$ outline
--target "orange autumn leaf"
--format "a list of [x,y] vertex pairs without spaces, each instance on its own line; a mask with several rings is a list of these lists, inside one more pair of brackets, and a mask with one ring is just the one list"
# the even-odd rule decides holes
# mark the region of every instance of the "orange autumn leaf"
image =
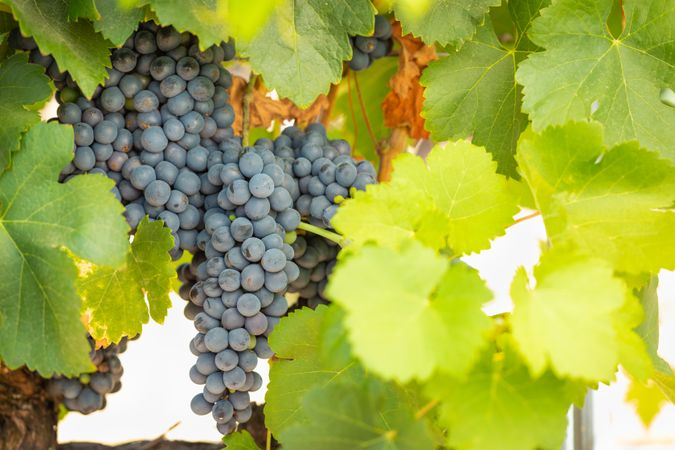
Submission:
[[393,38],[400,44],[399,69],[389,82],[391,90],[382,104],[385,120],[385,125],[392,128],[404,127],[408,128],[410,137],[418,139],[429,138],[429,133],[424,128],[424,120],[421,115],[424,90],[419,81],[424,68],[432,61],[438,58],[434,47],[426,45],[419,39],[410,34],[402,36],[400,22],[394,22],[392,26],[393,30]]

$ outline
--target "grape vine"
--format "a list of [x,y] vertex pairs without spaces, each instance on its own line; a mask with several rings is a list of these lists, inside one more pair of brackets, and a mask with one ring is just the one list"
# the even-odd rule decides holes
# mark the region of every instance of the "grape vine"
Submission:
[[[675,400],[675,374],[659,348],[659,281],[675,271],[675,131],[675,110],[668,94],[674,83],[673,0],[600,0],[590,5],[580,0],[371,1],[363,0],[256,2],[96,0],[0,0],[0,231],[0,256],[5,264],[0,299],[0,424],[14,424],[0,449],[55,448],[58,409],[90,414],[106,407],[106,396],[120,389],[123,370],[118,356],[151,319],[162,324],[171,306],[170,290],[177,289],[185,316],[197,333],[179,352],[192,352],[195,361],[188,374],[165,374],[178,387],[190,381],[199,387],[186,410],[211,417],[227,448],[345,449],[360,448],[491,450],[559,448],[566,436],[568,409],[582,406],[587,392],[626,376],[630,384],[628,397],[647,426],[658,408]],[[546,234],[537,263],[513,274],[506,310],[496,316],[485,313],[495,295],[467,256],[491,250],[494,241],[525,220],[541,220]],[[56,117],[43,120],[39,112],[55,97]],[[255,391],[265,391],[264,407],[250,402]],[[270,365],[269,386],[256,369]],[[38,416],[49,424],[31,429]]]

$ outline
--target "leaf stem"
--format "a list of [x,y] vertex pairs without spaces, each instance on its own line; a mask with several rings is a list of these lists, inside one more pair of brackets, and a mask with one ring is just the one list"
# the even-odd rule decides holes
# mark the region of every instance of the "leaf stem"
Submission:
[[435,399],[433,399],[415,413],[415,419],[420,419],[423,417],[435,407],[439,402],[439,400]]
[[356,122],[356,116],[352,96],[351,78],[352,72],[347,67],[346,78],[347,76],[348,102],[349,108],[352,121],[352,127],[354,135],[354,139],[351,146],[354,151],[356,150],[358,139],[358,128]]
[[511,226],[525,221],[541,215],[541,212],[539,211],[535,211],[535,212],[519,218],[515,220]]
[[266,444],[265,446],[266,450],[271,450],[271,445],[272,437],[271,432],[268,428],[267,430],[266,437]]
[[305,222],[300,222],[297,228],[323,237],[336,243],[341,246],[345,245],[344,244],[344,240],[342,236],[338,234],[319,227]]
[[250,106],[258,75],[252,72],[250,77],[242,100],[243,106],[242,140],[244,147],[249,145],[250,116]]
[[366,109],[365,104],[363,99],[358,81],[357,75],[354,71],[354,79],[357,95],[364,120],[368,133],[373,143],[373,147],[376,148],[378,147],[378,142],[373,131]]

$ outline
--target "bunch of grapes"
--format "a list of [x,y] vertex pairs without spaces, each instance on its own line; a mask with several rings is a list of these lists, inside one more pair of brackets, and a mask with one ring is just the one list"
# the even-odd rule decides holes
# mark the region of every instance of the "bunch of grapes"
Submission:
[[52,400],[62,403],[68,411],[76,411],[86,415],[106,407],[106,395],[121,390],[121,379],[123,372],[123,368],[117,355],[123,353],[127,347],[127,339],[123,338],[118,344],[113,344],[105,348],[96,349],[94,338],[87,336],[91,347],[90,358],[92,362],[96,367],[96,371],[92,373],[85,373],[76,378],[69,378],[58,376],[47,380],[47,391]]
[[220,188],[209,181],[207,172],[210,155],[234,135],[231,126],[234,119],[227,89],[231,84],[231,76],[221,63],[234,56],[233,44],[229,42],[200,51],[196,37],[188,33],[179,33],[172,27],[160,27],[150,22],[142,25],[121,48],[113,50],[108,78],[103,86],[99,87],[90,101],[81,95],[73,102],[61,102],[57,112],[59,122],[73,125],[75,145],[73,161],[61,172],[62,182],[80,173],[101,173],[116,181],[113,192],[126,207],[125,216],[133,231],[146,214],[152,219],[161,219],[173,234],[174,244],[171,254],[175,260],[181,257],[183,249],[195,253],[205,204],[215,204]]
[[391,24],[385,16],[377,15],[375,19],[374,35],[370,36],[354,36],[350,38],[353,54],[352,60],[349,62],[349,66],[352,70],[359,71],[368,68],[374,61],[383,57],[390,53],[393,45]]
[[284,296],[290,282],[295,281],[299,275],[299,268],[293,261],[293,249],[285,240],[300,223],[300,214],[294,210],[291,193],[284,187],[285,175],[270,147],[261,142],[244,149],[238,141],[233,139],[208,168],[213,183],[223,186],[215,204],[204,213],[204,231],[198,238],[199,252],[195,254],[191,263],[178,267],[178,275],[184,284],[179,293],[189,302],[184,313],[193,320],[198,332],[189,345],[197,360],[190,372],[191,381],[204,386],[202,393],[196,395],[191,402],[191,409],[198,415],[211,414],[216,421],[219,431],[226,434],[250,419],[252,411],[249,393],[262,387],[262,378],[255,371],[259,357],[265,359],[272,356],[267,337],[281,317],[287,313],[288,305]]
[[[366,186],[376,182],[376,171],[369,161],[356,161],[351,155],[351,148],[346,141],[340,139],[328,140],[324,127],[319,122],[308,126],[304,132],[296,127],[288,127],[274,143],[275,153],[282,161],[286,172],[297,185],[297,195],[294,205],[305,221],[322,228],[331,228],[330,221],[337,211],[340,203],[351,195],[354,190],[365,190]],[[317,235],[310,234],[304,236],[300,234],[293,244],[295,256],[294,260],[300,270],[299,278],[289,284],[289,292],[297,292],[299,296],[298,306],[308,306],[312,308],[327,302],[323,294],[327,279],[334,265],[339,248],[336,243]]]

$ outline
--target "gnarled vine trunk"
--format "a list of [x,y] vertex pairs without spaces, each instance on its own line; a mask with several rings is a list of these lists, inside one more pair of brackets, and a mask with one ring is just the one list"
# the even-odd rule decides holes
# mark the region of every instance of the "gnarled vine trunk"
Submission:
[[13,371],[0,364],[0,450],[57,450],[57,435],[56,431],[57,413],[53,403],[47,398],[44,380],[35,374],[23,369]]

